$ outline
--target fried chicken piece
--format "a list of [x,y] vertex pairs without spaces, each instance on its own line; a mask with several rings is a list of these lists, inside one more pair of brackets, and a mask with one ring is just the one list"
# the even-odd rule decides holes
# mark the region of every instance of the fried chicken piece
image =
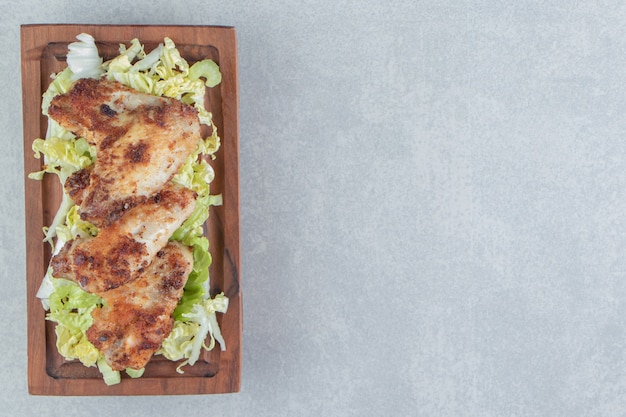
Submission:
[[52,257],[51,264],[54,277],[68,279],[76,282],[85,290],[92,293],[99,293],[113,289],[133,280],[151,263],[154,257],[167,243],[171,236],[191,214],[195,208],[196,194],[191,190],[168,182],[165,188],[149,198],[145,202],[130,209],[121,219],[109,226],[100,229],[97,236],[93,238],[77,238],[66,243],[56,256]]
[[93,167],[75,173],[65,183],[65,190],[80,207],[79,213],[82,219],[90,222],[99,227],[110,225],[131,208],[143,202],[161,188],[176,174],[201,139],[199,122],[196,109],[178,100],[141,93],[120,83],[103,79],[97,80],[88,78],[77,80],[68,93],[54,97],[48,111],[49,115],[62,126],[96,146],[96,162]]
[[136,280],[101,294],[105,305],[92,311],[93,323],[86,333],[88,339],[104,356],[107,363],[115,370],[123,370],[127,368],[140,369],[144,367],[172,330],[174,321],[172,314],[182,296],[183,289],[193,265],[193,254],[191,248],[175,243],[170,243],[157,253],[154,261]]

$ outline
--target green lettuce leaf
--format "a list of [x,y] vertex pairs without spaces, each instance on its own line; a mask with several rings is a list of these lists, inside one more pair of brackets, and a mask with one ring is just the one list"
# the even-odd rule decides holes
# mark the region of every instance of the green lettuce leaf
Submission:
[[42,100],[42,114],[46,116],[48,115],[48,110],[51,101],[54,96],[61,94],[67,93],[71,87],[74,81],[72,78],[73,74],[70,68],[65,68],[63,71],[57,74],[52,74],[51,77],[53,80],[46,91],[43,95]]
[[94,366],[100,356],[100,352],[95,347],[82,332],[72,331],[60,323],[55,328],[55,332],[57,340],[56,344],[58,352],[67,360],[72,360],[77,359],[84,365],[88,367]]
[[[120,46],[120,55],[108,62],[104,64],[107,79],[116,81],[142,92],[149,94],[154,94],[154,88],[158,77],[149,72],[143,71],[154,65],[159,58],[160,52],[162,45],[158,47],[148,55],[145,54],[143,45],[136,38],[131,41],[130,47],[127,49],[122,43]],[[133,62],[136,58],[139,61]]]
[[103,356],[100,356],[97,361],[97,366],[103,377],[104,382],[108,385],[113,385],[117,384],[121,382],[121,376],[119,371],[116,371],[111,368],[106,361]]
[[132,378],[139,378],[144,374],[145,370],[145,368],[140,368],[142,369],[136,370],[131,368],[127,368],[125,371],[127,375],[128,375]]
[[[42,180],[45,173],[51,173],[57,175],[61,184],[64,184],[68,177],[73,173],[81,169],[88,167],[94,163],[96,155],[96,149],[94,145],[89,145],[84,138],[77,138],[65,139],[54,136],[44,139],[35,139],[33,143],[32,148],[35,153],[35,157],[39,159],[43,155],[44,161],[43,170],[29,174],[28,178]],[[62,226],[70,209],[75,205],[67,193],[63,193],[62,201],[51,225],[44,230],[45,236],[44,241],[49,242],[56,236],[58,228]]]
[[103,303],[99,296],[84,291],[74,282],[62,279],[54,278],[53,283],[55,290],[49,297],[49,302],[50,310],[47,317],[50,320],[63,325],[72,331],[85,331],[91,326],[92,322],[91,311]]
[[64,242],[72,240],[78,237],[84,238],[97,236],[99,229],[91,223],[81,219],[78,210],[78,206],[73,205],[68,211],[64,223],[56,227],[56,233],[57,237]]
[[203,296],[208,292],[209,268],[212,262],[212,257],[208,250],[209,243],[207,238],[203,236],[199,236],[192,239],[189,246],[193,246],[193,251],[194,263],[193,268],[189,275],[185,285],[183,294],[179,303],[173,313],[174,320],[186,321],[185,314],[191,311],[194,305],[202,300]]
[[69,360],[78,359],[86,366],[93,366],[99,358],[100,353],[88,340],[85,333],[93,322],[91,312],[98,306],[102,304],[101,298],[96,295],[85,292],[74,282],[62,279],[48,278],[53,290],[49,295],[48,301],[49,309],[46,319],[57,323],[55,330],[57,336],[56,345],[60,354]]
[[77,138],[65,139],[57,136],[53,136],[44,140],[39,138],[34,140],[32,147],[35,154],[35,158],[40,159],[43,154],[44,165],[42,170],[28,175],[30,179],[42,179],[45,173],[50,173],[58,175],[62,184],[73,173],[91,165],[95,162],[96,154],[96,147],[87,143],[84,138]]

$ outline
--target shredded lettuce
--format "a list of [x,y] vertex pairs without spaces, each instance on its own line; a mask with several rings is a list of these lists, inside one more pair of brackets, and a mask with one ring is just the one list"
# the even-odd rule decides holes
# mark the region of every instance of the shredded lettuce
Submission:
[[[144,93],[153,94],[154,81],[152,77],[138,70],[145,64],[144,59],[146,56],[143,46],[137,39],[133,39],[128,50],[124,45],[120,45],[120,55],[103,65],[106,71],[106,75],[107,79],[117,81],[128,86]],[[137,58],[139,59],[135,68],[132,62]],[[151,53],[151,60],[153,56]]]
[[73,173],[81,169],[88,167],[94,163],[96,155],[96,150],[95,146],[88,144],[84,138],[75,138],[67,139],[55,136],[44,139],[39,138],[34,140],[32,147],[35,154],[35,158],[40,159],[42,154],[44,158],[44,165],[42,170],[28,175],[30,179],[43,179],[44,173],[52,173],[59,176],[59,180],[63,183]]
[[204,295],[208,293],[209,275],[209,268],[212,262],[212,258],[209,251],[209,241],[203,234],[203,225],[209,215],[209,207],[212,205],[217,205],[221,204],[221,196],[206,195],[197,199],[196,206],[191,216],[172,235],[171,239],[179,241],[188,246],[193,247],[194,265],[185,286],[183,295],[178,305],[173,314],[175,319],[185,321],[185,313],[189,312],[195,304],[201,301]]
[[44,310],[48,311],[50,307],[49,300],[50,296],[54,293],[56,289],[52,281],[51,268],[48,269],[37,292],[36,296],[41,302]]
[[117,384],[121,382],[121,376],[119,371],[116,371],[111,368],[106,361],[103,356],[100,356],[97,361],[97,366],[103,377],[104,382],[108,385],[113,385]]
[[[133,39],[128,50],[121,44],[120,55],[102,65],[106,75],[107,79],[117,81],[145,93],[177,99],[194,106],[198,110],[200,123],[213,127],[212,116],[206,109],[204,104],[205,94],[205,86],[216,86],[221,80],[221,74],[216,63],[211,60],[198,61],[191,68],[188,62],[181,56],[173,41],[166,37],[163,43],[148,54],[145,53],[143,47],[137,39]],[[202,81],[199,77],[204,77],[206,81]]]
[[[35,139],[32,146],[36,158],[44,157],[44,161],[43,170],[29,174],[29,178],[34,179],[42,180],[45,173],[50,173],[55,174],[59,177],[59,181],[64,184],[67,178],[73,173],[81,169],[88,167],[94,163],[96,151],[94,146],[88,144],[84,138],[77,138],[65,139],[55,136],[44,139]],[[62,201],[60,206],[51,225],[46,229],[44,241],[51,242],[56,235],[58,227],[62,225],[63,220],[74,204],[69,195],[63,193]]]
[[55,328],[55,332],[57,340],[56,344],[58,351],[65,359],[70,360],[78,359],[85,366],[90,367],[97,363],[100,353],[89,341],[82,332],[78,332],[72,331],[60,323]]
[[213,179],[215,174],[213,169],[206,161],[202,160],[198,161],[198,155],[193,155],[188,157],[187,161],[173,178],[173,182],[193,190],[200,195],[205,195],[209,193],[209,184]]
[[[220,140],[210,112],[205,109],[205,86],[213,87],[221,81],[219,66],[211,60],[199,61],[191,66],[181,55],[173,41],[167,38],[148,54],[138,39],[131,40],[128,47],[121,43],[118,56],[103,63],[93,37],[87,34],[79,34],[75,43],[70,44],[66,69],[52,76],[52,82],[42,98],[42,114],[47,116],[51,100],[57,95],[67,93],[76,79],[88,77],[114,80],[144,93],[174,98],[197,108],[200,123],[210,127],[210,135],[202,140],[172,181],[195,191],[198,196],[195,211],[170,238],[193,248],[194,264],[181,300],[173,315],[175,319],[174,329],[159,352],[172,361],[184,360],[179,367],[196,362],[202,348],[211,350],[217,341],[224,350],[225,346],[216,317],[216,312],[226,313],[229,299],[220,293],[212,300],[209,291],[209,270],[212,260],[209,250],[209,241],[204,235],[203,226],[209,216],[209,206],[222,204],[221,195],[211,195],[210,184],[216,175],[207,159],[213,159],[220,146]],[[48,312],[47,319],[56,322],[57,348],[67,360],[78,359],[86,366],[97,366],[108,386],[121,381],[120,372],[112,370],[100,352],[88,340],[85,333],[92,323],[91,312],[102,305],[102,298],[86,292],[73,282],[52,277],[52,268],[48,269],[37,295]],[[62,185],[73,172],[90,167],[96,161],[96,147],[62,127],[54,119],[48,118],[48,129],[44,139],[36,139],[33,144],[34,157],[43,158],[42,170],[28,175],[33,179],[41,180],[45,174],[56,174]],[[66,242],[78,237],[85,238],[97,235],[98,229],[90,223],[82,220],[78,214],[78,208],[67,194],[63,193],[61,205],[51,225],[44,229],[45,241],[52,243],[56,237],[55,255]],[[144,370],[125,369],[126,374],[133,378],[142,377]],[[209,346],[204,343],[210,337]]]
[[49,298],[50,311],[48,315],[49,319],[63,325],[72,331],[85,331],[92,325],[91,311],[98,305],[102,303],[101,297],[94,294],[89,293],[83,290],[75,283],[71,281],[60,279],[54,279],[55,291]]
[[51,77],[53,80],[46,91],[43,95],[42,100],[42,114],[46,116],[48,115],[48,111],[51,101],[54,96],[68,92],[72,85],[74,81],[72,78],[73,74],[69,67],[57,74],[52,74]]
[[76,80],[80,78],[99,78],[104,71],[101,66],[103,60],[99,55],[95,40],[91,35],[82,33],[77,36],[78,42],[71,43],[68,47],[67,64],[72,73],[72,79]]
[[217,206],[222,204],[222,198],[221,194],[215,195],[210,194],[210,183],[214,180],[215,172],[208,162],[201,155],[213,155],[219,146],[215,129],[212,135],[200,142],[194,154],[190,155],[186,161],[172,181],[195,191],[198,195],[195,208],[189,218],[173,233],[171,240],[179,241],[188,246],[193,247],[194,261],[194,267],[187,280],[182,298],[173,314],[175,319],[181,321],[187,321],[185,314],[190,312],[194,305],[200,302],[209,290],[209,268],[212,262],[212,258],[209,251],[209,241],[204,235],[203,226],[208,218],[210,206]]
[[189,246],[193,246],[193,253],[194,263],[193,268],[189,275],[185,285],[183,294],[179,303],[173,313],[173,317],[177,320],[186,321],[184,314],[189,312],[196,303],[200,302],[205,294],[208,292],[209,268],[212,262],[212,258],[208,250],[209,243],[207,238],[202,235],[191,240]]
[[51,321],[57,323],[55,330],[57,337],[56,345],[60,354],[69,360],[78,359],[86,366],[94,366],[100,354],[96,348],[88,340],[85,333],[92,323],[91,312],[103,302],[99,296],[85,292],[75,283],[67,280],[48,277],[48,284],[54,289],[48,296],[49,313],[46,318]]
[[68,211],[64,224],[60,225],[56,228],[56,233],[60,240],[66,242],[74,239],[78,237],[84,238],[97,236],[98,232],[98,228],[91,223],[81,219],[78,210],[78,206],[74,205]]
[[186,321],[184,314],[189,312],[195,304],[201,301],[203,297],[208,291],[209,268],[212,262],[209,250],[209,241],[204,235],[203,226],[209,215],[209,207],[223,204],[221,195],[211,195],[209,185],[214,176],[214,172],[210,165],[201,159],[191,157],[174,178],[174,182],[194,190],[198,195],[195,208],[189,218],[173,233],[171,240],[181,241],[184,245],[193,247],[194,263],[193,269],[188,278],[182,298],[174,313],[174,319]]
[[[177,368],[177,372],[184,373],[181,368],[186,365],[194,365],[198,359],[202,349],[209,351],[214,347],[216,340],[220,345],[221,350],[225,350],[226,346],[217,321],[216,312],[226,313],[228,306],[228,298],[221,292],[212,299],[207,296],[202,302],[194,304],[190,312],[183,314],[187,321],[176,321],[173,329],[169,336],[165,339],[158,353],[173,361],[183,360]],[[209,345],[205,343],[208,336],[210,340]]]
[[137,378],[142,377],[145,371],[145,368],[140,368],[142,369],[136,370],[131,368],[127,368],[125,371],[127,375],[131,377],[132,378]]
[[188,74],[189,66],[185,59],[181,57],[180,53],[171,39],[166,37],[164,40],[164,47],[161,56],[161,65],[156,66],[156,71],[160,76],[164,80],[175,78],[179,75],[183,75],[185,78]]

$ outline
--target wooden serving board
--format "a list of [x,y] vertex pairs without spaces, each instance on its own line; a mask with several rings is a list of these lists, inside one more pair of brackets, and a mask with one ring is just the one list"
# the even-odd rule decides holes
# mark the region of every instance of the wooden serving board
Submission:
[[[26,25],[21,27],[21,61],[23,102],[27,275],[28,361],[28,391],[34,395],[157,395],[227,393],[239,391],[241,370],[242,309],[240,287],[239,174],[237,50],[235,28],[201,26],[81,25]],[[88,33],[96,39],[100,53],[105,60],[117,55],[120,42],[128,45],[131,39],[138,38],[148,52],[169,36],[190,64],[209,57],[219,64],[223,77],[221,84],[207,91],[206,107],[213,115],[222,144],[212,164],[216,175],[211,187],[212,194],[222,193],[224,205],[212,208],[205,227],[213,260],[210,270],[211,293],[224,292],[230,302],[227,314],[217,314],[227,349],[223,352],[217,347],[203,354],[195,366],[185,366],[183,375],[176,372],[176,364],[156,355],[149,363],[143,377],[133,380],[123,373],[121,384],[106,386],[96,367],[87,368],[75,361],[66,361],[57,353],[54,323],[45,320],[45,312],[36,294],[45,273],[51,254],[50,245],[42,242],[42,227],[50,224],[59,206],[62,189],[56,176],[48,175],[43,181],[29,180],[26,175],[41,169],[42,161],[34,158],[31,146],[34,139],[45,136],[48,121],[41,113],[41,99],[50,82],[50,75],[65,68],[67,46],[81,33]]]

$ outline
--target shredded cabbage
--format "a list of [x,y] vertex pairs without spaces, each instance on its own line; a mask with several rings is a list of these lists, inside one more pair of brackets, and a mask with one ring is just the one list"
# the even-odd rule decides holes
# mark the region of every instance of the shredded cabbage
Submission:
[[54,96],[68,92],[72,85],[74,80],[72,80],[73,73],[69,67],[57,74],[52,74],[51,77],[53,80],[46,91],[43,95],[42,100],[42,114],[46,116],[48,115],[48,110],[51,101]]
[[142,369],[136,370],[131,368],[127,368],[125,371],[127,375],[128,375],[132,378],[137,378],[141,377],[144,373],[145,372],[145,368],[140,368]]
[[[34,179],[43,179],[44,173],[52,173],[58,176],[61,184],[64,184],[67,178],[74,172],[92,165],[95,160],[96,151],[94,146],[88,144],[84,138],[75,138],[65,139],[55,136],[44,139],[35,139],[32,146],[36,158],[40,159],[44,155],[44,165],[42,170],[29,174],[29,178]],[[61,204],[52,223],[45,231],[45,237],[44,241],[51,242],[56,235],[58,227],[62,225],[63,220],[74,204],[69,195],[63,193]]]
[[[229,299],[222,293],[211,299],[209,292],[209,267],[212,261],[208,239],[204,236],[203,225],[209,214],[209,206],[222,204],[221,195],[211,195],[210,184],[216,174],[206,158],[213,159],[221,144],[210,112],[205,109],[205,87],[218,85],[222,78],[217,64],[211,60],[199,61],[190,67],[171,39],[167,38],[147,55],[138,39],[131,40],[129,46],[121,44],[118,56],[103,63],[93,37],[87,34],[79,34],[75,43],[69,44],[68,67],[52,77],[52,82],[42,98],[42,114],[47,116],[52,97],[68,92],[76,79],[88,77],[114,80],[144,93],[174,98],[197,108],[200,123],[211,127],[211,134],[199,142],[197,148],[172,180],[176,183],[194,190],[198,195],[195,211],[170,238],[193,248],[194,264],[181,300],[173,315],[175,319],[174,329],[158,352],[173,361],[184,360],[177,369],[196,362],[202,349],[212,349],[216,340],[223,350],[225,346],[216,317],[216,312],[226,313]],[[102,299],[96,295],[85,292],[76,283],[52,277],[52,268],[48,269],[37,294],[48,313],[47,319],[56,322],[57,348],[67,360],[78,359],[86,366],[97,366],[107,385],[118,384],[121,379],[120,372],[113,370],[84,334],[92,323],[91,312],[102,305]],[[96,159],[96,148],[62,127],[49,117],[46,139],[36,139],[33,144],[34,157],[43,158],[42,170],[28,175],[32,179],[41,180],[46,173],[56,174],[62,185],[70,175],[93,164]],[[93,225],[80,219],[78,208],[67,194],[63,192],[63,199],[51,226],[44,228],[45,240],[51,243],[56,236],[53,254],[58,253],[65,243],[78,237],[84,238],[97,235],[98,229]],[[144,370],[125,369],[126,374],[133,378],[142,377]],[[210,337],[209,346],[204,343]]]
[[[157,354],[161,354],[170,360],[175,361],[185,359],[177,368],[177,372],[184,373],[181,368],[187,364],[194,365],[198,359],[203,347],[206,351],[213,349],[216,340],[222,351],[226,349],[226,345],[220,331],[215,312],[226,313],[228,306],[228,298],[221,292],[212,299],[207,296],[202,302],[194,304],[192,310],[184,315],[187,321],[176,321],[173,330],[163,343]],[[208,336],[210,339],[209,346],[205,342]]]
[[84,291],[78,285],[71,281],[60,279],[54,279],[55,292],[50,296],[49,300],[50,310],[48,318],[66,326],[73,331],[85,331],[91,326],[92,322],[90,313],[97,305],[101,304],[101,299],[96,295]]
[[56,232],[59,240],[66,242],[74,239],[78,237],[84,238],[97,236],[98,232],[98,228],[91,223],[81,219],[78,210],[78,206],[73,205],[69,210],[66,216],[65,223],[57,227]]
[[111,368],[106,361],[103,356],[100,356],[97,361],[97,366],[103,377],[104,382],[108,385],[113,385],[117,384],[121,382],[121,376],[119,371],[116,371]]
[[99,351],[89,341],[84,335],[83,332],[73,332],[62,324],[58,324],[55,328],[55,333],[57,338],[56,345],[59,352],[65,359],[69,360],[78,359],[84,366],[91,367],[96,363],[100,355]]
[[209,270],[212,260],[209,250],[209,241],[204,235],[203,226],[209,215],[209,207],[223,204],[221,195],[211,195],[209,183],[213,180],[214,172],[210,165],[201,159],[190,159],[174,178],[174,182],[192,189],[198,194],[194,211],[172,235],[171,240],[179,241],[188,246],[193,246],[194,264],[193,269],[188,278],[182,298],[174,313],[174,319],[186,321],[184,314],[190,311],[193,305],[201,301],[203,296],[209,291]]
[[[197,62],[191,68],[186,60],[181,57],[180,53],[171,39],[166,37],[163,43],[148,54],[145,54],[143,47],[137,39],[131,40],[131,46],[127,49],[122,45],[120,49],[120,55],[102,65],[108,80],[115,80],[142,92],[159,96],[163,96],[177,99],[192,105],[198,110],[200,123],[210,126],[215,130],[211,113],[207,111],[204,105],[205,91],[205,85],[213,87],[221,82],[221,74],[216,63],[209,59]],[[204,77],[206,82],[201,81],[200,77]],[[212,139],[219,141],[218,137]],[[137,58],[136,62],[132,61]]]
[[88,340],[85,333],[92,323],[91,312],[103,302],[99,296],[85,292],[75,283],[67,280],[48,277],[47,283],[54,289],[48,296],[49,312],[46,319],[57,323],[55,330],[57,337],[56,345],[60,354],[69,360],[78,359],[86,366],[93,366],[100,355],[97,349]]
[[74,80],[81,78],[99,78],[104,71],[101,66],[103,60],[99,55],[95,40],[91,35],[82,33],[77,36],[78,42],[71,43],[68,47],[67,62],[68,67],[73,73],[71,78]]
[[42,154],[44,157],[44,165],[42,170],[28,175],[30,179],[43,179],[44,173],[52,173],[59,176],[59,180],[63,183],[73,173],[81,169],[92,165],[95,160],[96,154],[96,149],[94,145],[89,145],[84,138],[72,138],[68,139],[56,136],[52,136],[44,140],[39,138],[34,140],[32,147],[35,154],[35,158],[40,159]]

